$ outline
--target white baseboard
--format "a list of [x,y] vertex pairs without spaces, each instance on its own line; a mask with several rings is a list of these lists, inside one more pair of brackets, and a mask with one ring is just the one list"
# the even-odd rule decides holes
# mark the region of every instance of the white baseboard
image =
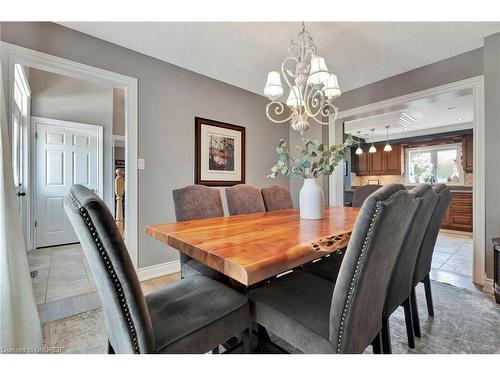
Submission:
[[487,278],[485,277],[483,281],[483,291],[487,293],[491,294],[495,293],[494,292],[493,284],[494,285],[493,279]]
[[138,271],[139,280],[142,281],[148,280],[178,272],[180,272],[180,260],[173,261],[146,267],[140,268]]

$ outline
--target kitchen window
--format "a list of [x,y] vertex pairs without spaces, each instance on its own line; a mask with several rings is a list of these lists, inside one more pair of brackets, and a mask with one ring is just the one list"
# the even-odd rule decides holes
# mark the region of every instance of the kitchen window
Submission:
[[463,185],[463,171],[461,163],[462,145],[458,143],[456,144],[416,148],[407,149],[406,154],[406,183],[410,185],[421,183],[443,183],[451,185]]

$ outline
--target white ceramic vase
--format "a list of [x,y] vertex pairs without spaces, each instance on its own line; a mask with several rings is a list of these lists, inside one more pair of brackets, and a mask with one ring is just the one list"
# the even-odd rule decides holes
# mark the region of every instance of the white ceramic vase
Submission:
[[306,178],[302,187],[300,191],[299,197],[300,217],[304,219],[319,219],[323,218],[324,214],[324,201],[323,192],[316,178]]

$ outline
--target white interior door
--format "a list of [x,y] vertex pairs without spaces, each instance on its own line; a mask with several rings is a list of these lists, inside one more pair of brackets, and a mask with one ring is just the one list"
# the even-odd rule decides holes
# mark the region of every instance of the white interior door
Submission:
[[81,124],[49,119],[33,118],[32,122],[36,131],[36,149],[35,153],[36,181],[36,247],[43,247],[78,242],[76,235],[64,211],[64,197],[73,184],[80,184],[92,189],[101,196],[101,192],[97,190],[102,182],[102,159],[99,154],[102,147],[102,126]]

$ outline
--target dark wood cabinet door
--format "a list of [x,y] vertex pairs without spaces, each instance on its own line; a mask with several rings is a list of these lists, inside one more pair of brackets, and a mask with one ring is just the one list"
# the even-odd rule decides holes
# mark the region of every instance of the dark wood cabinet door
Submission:
[[370,173],[374,175],[379,175],[386,174],[385,171],[385,153],[381,147],[378,147],[377,152],[369,154],[369,161]]
[[454,192],[448,209],[443,220],[442,228],[472,232],[473,228],[472,201],[472,193]]
[[401,145],[392,145],[392,151],[384,152],[385,156],[385,174],[392,175],[401,175]]
[[472,173],[473,171],[473,136],[472,134],[468,134],[464,136],[464,137],[462,145],[463,145],[462,150],[462,162],[464,170],[468,173]]
[[368,153],[366,149],[364,149],[362,154],[360,155],[355,155],[355,161],[356,159],[355,166],[355,170],[357,175],[361,176],[365,175],[369,175]]

